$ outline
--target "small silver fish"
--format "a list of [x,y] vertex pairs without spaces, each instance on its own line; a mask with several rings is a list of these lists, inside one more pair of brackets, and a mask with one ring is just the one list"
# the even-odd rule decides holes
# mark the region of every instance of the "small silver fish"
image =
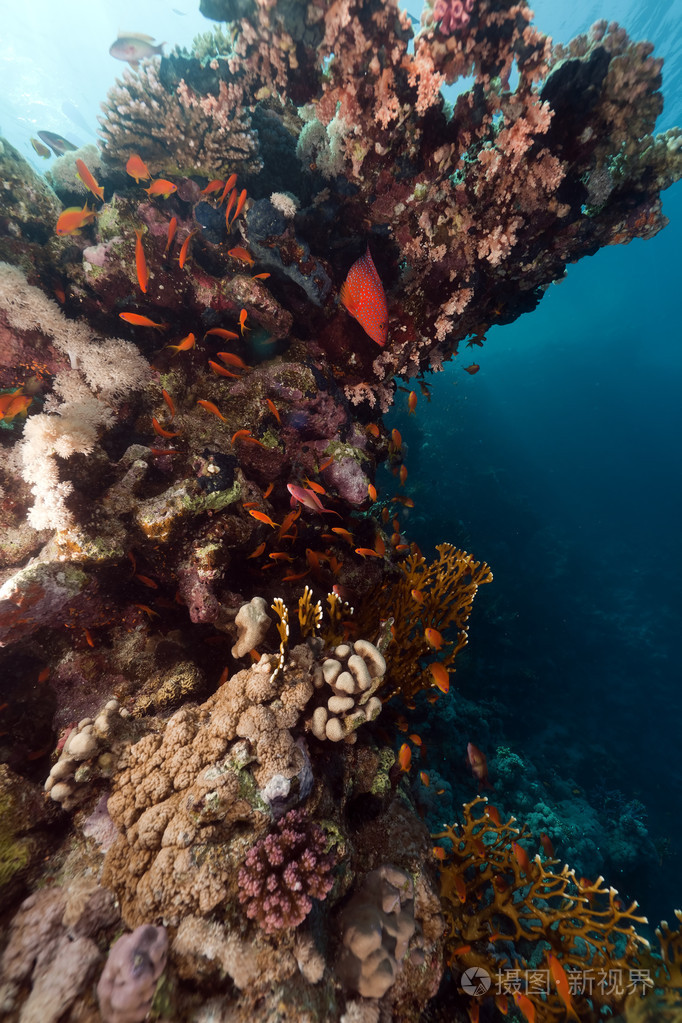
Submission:
[[141,34],[129,33],[118,37],[109,50],[110,55],[117,59],[129,63],[133,68],[137,68],[139,61],[150,58],[156,55],[163,55],[164,42],[154,46],[154,38]]

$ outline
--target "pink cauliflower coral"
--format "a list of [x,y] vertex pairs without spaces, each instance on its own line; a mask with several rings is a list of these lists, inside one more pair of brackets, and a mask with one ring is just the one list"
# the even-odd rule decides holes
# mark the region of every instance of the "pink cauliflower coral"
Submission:
[[240,902],[246,905],[246,916],[256,920],[264,932],[269,934],[282,929],[296,927],[306,918],[312,907],[312,898],[324,900],[333,885],[331,871],[334,861],[332,856],[324,852],[326,839],[322,829],[307,819],[303,810],[292,810],[278,822],[276,831],[259,840],[248,852],[244,866],[239,870]]

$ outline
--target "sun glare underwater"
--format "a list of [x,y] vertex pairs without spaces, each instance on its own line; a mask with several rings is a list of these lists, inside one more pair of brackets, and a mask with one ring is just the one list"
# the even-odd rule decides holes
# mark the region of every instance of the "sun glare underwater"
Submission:
[[12,1023],[313,1021],[422,1023],[623,1019],[631,1023],[682,1019],[680,673],[677,645],[682,609],[682,358],[678,297],[682,215],[682,1],[427,0],[424,7],[387,0],[207,0],[35,3],[7,12],[0,47],[0,591],[0,1015]]

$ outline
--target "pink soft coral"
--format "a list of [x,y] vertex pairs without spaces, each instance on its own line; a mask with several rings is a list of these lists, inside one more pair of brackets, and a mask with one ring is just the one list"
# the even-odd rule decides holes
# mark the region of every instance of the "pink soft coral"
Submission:
[[312,907],[312,898],[324,900],[334,883],[330,874],[333,864],[333,857],[325,853],[325,834],[317,824],[309,821],[302,810],[292,810],[277,823],[277,830],[257,842],[248,852],[244,866],[239,870],[240,902],[246,905],[246,916],[257,921],[264,932],[269,934],[282,929],[296,927],[306,918]]
[[442,35],[449,35],[464,28],[468,24],[475,0],[436,0],[433,10],[434,21],[440,21],[439,30]]

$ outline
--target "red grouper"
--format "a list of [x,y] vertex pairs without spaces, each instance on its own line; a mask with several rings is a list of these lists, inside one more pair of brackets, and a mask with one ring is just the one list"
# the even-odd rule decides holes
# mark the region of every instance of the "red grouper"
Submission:
[[387,338],[387,327],[388,315],[386,298],[382,283],[372,259],[368,246],[366,254],[358,259],[350,268],[347,277],[340,290],[340,300],[347,310],[358,322],[371,339],[381,346],[385,345]]

